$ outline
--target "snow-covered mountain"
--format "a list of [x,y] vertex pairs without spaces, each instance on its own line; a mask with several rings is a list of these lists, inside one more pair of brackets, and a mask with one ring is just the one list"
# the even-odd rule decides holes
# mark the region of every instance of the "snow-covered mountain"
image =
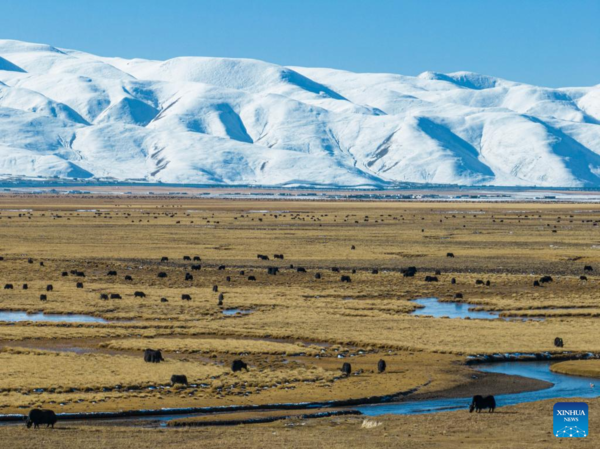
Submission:
[[236,185],[386,186],[405,182],[474,185],[600,186],[600,85],[583,88],[544,88],[468,72],[446,74],[427,72],[415,77],[390,74],[362,74],[336,70],[279,66],[258,60],[190,57],[162,61],[110,58],[45,45],[0,39],[0,176],[22,177],[109,178],[152,182]]

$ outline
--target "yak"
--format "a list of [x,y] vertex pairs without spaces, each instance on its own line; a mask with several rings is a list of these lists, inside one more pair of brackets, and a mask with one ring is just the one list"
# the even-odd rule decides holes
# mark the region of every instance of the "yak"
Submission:
[[159,363],[164,360],[164,359],[160,350],[146,349],[144,352],[144,361],[148,363]]
[[560,347],[562,348],[564,346],[563,339],[559,337],[556,337],[554,341],[555,348],[556,347]]
[[584,267],[584,271],[589,271],[589,272],[593,271],[593,270],[592,266],[587,265],[585,266]]
[[218,285],[213,285],[212,290],[214,292],[218,292]]
[[40,301],[46,301],[47,299],[47,295],[45,294],[41,294],[40,297]]
[[167,303],[168,301],[168,299],[163,297],[163,298],[160,299],[161,303]]
[[218,305],[223,305],[224,295],[223,293],[220,293],[218,297]]
[[533,283],[533,287],[541,287],[541,285],[539,281],[537,280],[536,279]]
[[183,260],[186,261],[191,261],[191,257],[189,256],[183,256]]
[[454,284],[452,285],[456,284],[456,279],[454,278],[451,279],[451,284]]
[[315,273],[315,279],[321,279],[321,273]]
[[475,410],[478,414],[481,410],[485,409],[489,409],[489,413],[493,412],[496,407],[496,402],[493,396],[489,395],[489,396],[484,397],[480,395],[475,395],[472,400],[472,402],[469,408],[469,412],[471,413]]
[[254,276],[248,276],[248,281],[256,281],[256,277]]
[[218,268],[218,270],[222,270],[221,271],[226,269],[225,265],[220,265]]
[[201,258],[198,256],[194,256],[193,259],[193,261],[201,261]]
[[26,290],[28,289],[28,284],[23,284],[22,287],[25,291]]
[[446,257],[450,258],[454,258],[455,257],[453,253],[449,252],[450,253],[447,253]]
[[438,278],[435,276],[426,276],[424,280],[426,282],[438,282]]
[[382,373],[386,370],[386,365],[387,367],[385,360],[381,359],[378,362],[377,366],[378,372],[379,373],[381,374]]
[[378,274],[379,274],[379,270],[377,269],[373,269],[371,273],[375,275]]
[[157,278],[165,278],[167,277],[167,273],[165,272],[159,272],[157,276],[159,277]]
[[27,429],[32,427],[37,428],[42,424],[46,424],[47,428],[52,427],[53,429],[57,421],[57,417],[54,411],[46,409],[32,409],[29,413],[25,418]]
[[478,285],[484,285],[484,281],[482,280],[478,280],[480,279],[476,280],[475,284]]
[[64,271],[66,272],[62,272],[62,276],[64,277],[68,276],[68,272]]
[[48,292],[53,291],[53,285],[49,284],[48,286],[47,284],[46,291]]
[[140,297],[141,298],[145,298],[146,296],[147,295],[143,292],[141,291],[138,291],[134,292],[134,298]]
[[162,257],[161,258],[161,262],[168,262],[169,260],[169,258],[164,256]]
[[235,372],[241,371],[242,369],[246,369],[244,370],[249,371],[247,364],[241,360],[237,359],[235,360],[233,360],[231,367],[232,371]]
[[347,275],[342,275],[341,278],[341,282],[345,282],[350,283],[351,281],[351,277]]
[[461,293],[457,293],[454,295],[454,299],[463,299],[463,294]]
[[185,281],[192,281],[194,279],[192,275],[190,273],[186,273],[185,277]]
[[201,265],[192,265],[191,268],[192,271],[200,271],[201,269]]
[[183,300],[191,301],[192,298],[191,297],[189,294],[182,294],[181,297],[182,301]]
[[580,276],[579,280],[580,279],[582,281],[586,281],[588,280],[586,276]]
[[114,294],[110,294],[110,299],[122,299],[121,295],[120,294],[116,294],[112,293]]
[[341,373],[342,371],[343,375],[348,376],[350,375],[352,371],[351,364],[347,362],[346,362],[342,365],[341,369]]
[[340,269],[337,267],[332,267],[331,270],[333,272],[340,272]]
[[303,267],[298,267],[297,270],[298,273],[305,273],[307,272],[305,268]]
[[109,271],[107,274],[107,276],[117,276],[117,271],[111,270],[113,271]]
[[184,375],[177,375],[175,374],[171,376],[171,383],[173,387],[175,384],[179,384],[188,385],[188,381],[186,376]]
[[133,280],[132,276],[128,275],[126,275],[124,279],[126,281],[133,281]]
[[13,284],[5,284],[4,289],[8,290],[9,289],[13,289]]
[[278,271],[279,273],[279,268],[275,267],[269,267],[267,271],[269,275],[277,275]]
[[76,284],[76,288],[84,288],[84,286],[82,282],[77,282]]
[[100,299],[103,300],[107,300],[109,299],[108,294],[104,293],[103,292],[100,296]]

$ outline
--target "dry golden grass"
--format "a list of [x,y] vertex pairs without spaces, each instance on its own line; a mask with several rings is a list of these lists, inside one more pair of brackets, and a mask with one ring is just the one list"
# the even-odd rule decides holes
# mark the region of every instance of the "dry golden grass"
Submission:
[[574,360],[551,364],[551,370],[558,373],[565,374],[596,378],[600,378],[600,360]]
[[345,449],[350,448],[397,448],[420,449],[436,447],[445,449],[462,448],[482,448],[499,449],[512,448],[545,449],[552,447],[577,448],[592,448],[600,446],[600,437],[593,429],[600,429],[600,401],[596,399],[586,399],[590,410],[589,418],[590,434],[586,439],[556,439],[552,434],[553,405],[555,401],[544,401],[502,408],[493,413],[470,414],[465,410],[454,412],[411,416],[385,415],[372,419],[382,425],[363,427],[365,418],[360,416],[336,417],[303,421],[295,419],[249,426],[160,429],[138,428],[122,426],[82,425],[66,422],[60,423],[55,430],[27,430],[23,424],[2,429],[3,442],[9,447],[16,449],[35,447],[74,449],[85,447],[91,449],[148,449],[157,447],[171,449],[188,449],[200,447],[222,448],[241,447],[252,449],[279,447],[306,449],[311,448]]
[[[430,383],[424,390],[443,389],[465,381],[469,370],[455,363],[472,353],[555,351],[553,339],[560,335],[570,351],[600,351],[597,322],[600,257],[600,232],[594,222],[600,219],[600,205],[406,203],[221,201],[189,198],[5,196],[0,196],[0,286],[11,282],[16,289],[0,291],[0,309],[88,314],[105,318],[111,323],[0,323],[0,346],[23,346],[23,351],[1,353],[0,378],[14,380],[20,372],[22,394],[14,388],[0,395],[1,410],[20,410],[34,403],[64,402],[63,410],[113,410],[118,408],[220,405],[342,399],[389,394]],[[192,393],[93,391],[94,400],[79,391],[47,393],[34,397],[27,394],[43,377],[46,387],[77,388],[100,386],[109,373],[134,385],[168,382],[171,373],[203,378],[199,370],[223,370],[239,354],[252,365],[250,374],[230,392],[228,383]],[[547,316],[544,322],[438,319],[408,315],[416,306],[410,299],[433,296],[449,301],[459,291],[466,301],[508,316]],[[86,364],[80,382],[51,363],[64,355],[35,355],[36,350],[65,351],[70,345],[87,354],[70,354],[68,360]],[[164,349],[169,362],[158,367],[143,364],[139,350],[149,346]],[[247,316],[224,317],[212,285],[225,295],[225,307],[255,311]],[[339,368],[346,359],[364,374],[339,380]],[[382,377],[372,373],[378,359],[385,356],[392,371]],[[191,271],[185,256],[201,256],[202,271]],[[398,269],[413,265],[420,270],[415,278],[402,278]],[[555,280],[542,288],[533,288],[533,281],[546,273]],[[273,255],[283,253],[286,260],[259,261],[257,254]],[[584,265],[595,266],[586,283],[579,280]],[[101,301],[100,293],[119,293],[124,299]],[[84,279],[60,275],[75,269],[87,273]],[[45,303],[38,300],[48,284],[55,286]],[[442,272],[437,283],[423,282],[438,269]],[[277,276],[266,275],[269,265],[282,269]],[[475,286],[476,279],[491,280],[491,287]],[[340,283],[340,274],[351,275],[352,283]],[[243,382],[251,383],[252,393],[242,391]],[[305,267],[309,273],[299,273],[289,265]],[[194,281],[183,281],[186,271],[194,274]],[[134,291],[144,291],[146,298],[134,298]],[[192,301],[181,301],[181,294],[190,294]],[[118,271],[118,277],[107,277],[108,270]],[[322,350],[312,343],[330,343]],[[169,277],[158,279],[157,273],[165,271]],[[76,289],[76,281],[83,281],[84,289]],[[260,389],[279,382],[278,388]],[[336,358],[346,348],[345,359]],[[336,265],[342,273],[329,270]]]

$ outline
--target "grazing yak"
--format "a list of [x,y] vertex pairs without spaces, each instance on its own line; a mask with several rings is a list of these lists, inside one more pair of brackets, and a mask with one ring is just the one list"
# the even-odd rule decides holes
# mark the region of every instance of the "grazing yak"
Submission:
[[47,295],[45,294],[41,294],[40,297],[40,301],[46,301],[47,299]]
[[134,298],[138,298],[137,297],[141,298],[145,298],[146,296],[147,295],[143,292],[141,291],[137,291],[135,292],[134,293]]
[[284,255],[282,254],[275,254],[274,257],[276,259],[284,260]]
[[218,285],[213,285],[212,290],[214,292],[218,292]]
[[218,270],[222,270],[221,271],[226,269],[225,265],[220,265],[218,268]]
[[485,284],[485,285],[489,287],[490,285],[491,287],[491,283],[490,280],[487,280]]
[[373,269],[371,273],[375,275],[378,274],[379,274],[379,270],[377,269]]
[[74,275],[78,277],[85,277],[85,273],[81,271],[75,271]]
[[256,281],[256,277],[254,276],[248,276],[248,281]]
[[412,266],[406,269],[402,269],[401,272],[402,273],[404,277],[414,277],[417,272],[417,271],[416,267]]
[[62,272],[62,276],[65,277],[69,276],[68,275],[68,272],[64,271],[66,272]]
[[183,256],[183,260],[186,261],[191,261],[191,257],[189,256]]
[[159,363],[164,360],[164,359],[160,350],[146,349],[144,352],[144,361],[148,363]]
[[541,285],[539,281],[537,280],[536,279],[533,283],[533,287],[541,287]]
[[340,269],[337,267],[332,267],[331,270],[333,272],[340,272]]
[[191,268],[192,271],[200,271],[201,269],[201,265],[192,265]]
[[231,367],[232,371],[235,372],[241,371],[242,369],[246,369],[244,370],[249,371],[247,364],[241,360],[237,359],[235,360],[233,360]]
[[100,296],[100,299],[103,300],[107,300],[109,299],[108,294],[104,293],[103,292]]
[[165,272],[159,272],[157,276],[159,278],[165,278],[167,277],[167,273]]
[[76,288],[78,288],[79,289],[84,288],[84,284],[81,282],[77,282],[76,284]]
[[122,299],[122,298],[120,294],[116,294],[112,293],[110,295],[110,299]]
[[484,397],[480,395],[475,395],[472,400],[472,402],[469,408],[469,412],[471,413],[475,410],[478,414],[481,410],[485,409],[489,409],[489,412],[492,413],[496,407],[496,402],[493,396],[489,395],[489,396]]
[[107,275],[108,276],[117,276],[117,271],[112,270],[108,272]]
[[28,261],[29,264],[33,264],[33,259],[31,258],[29,258]]
[[321,279],[321,273],[315,273],[315,279]]
[[441,275],[441,270],[435,270],[435,273],[433,274],[437,275]]
[[191,273],[186,273],[185,277],[185,281],[193,281],[193,275],[189,274]]
[[277,275],[278,271],[279,273],[279,268],[277,267],[268,267],[268,269],[267,271],[269,275]]
[[226,277],[226,282],[231,282],[231,277],[229,276]]
[[269,256],[265,255],[262,255],[260,254],[256,256],[258,257],[256,258],[267,261],[270,260]]
[[27,290],[28,288],[28,284],[23,284],[22,286],[23,290]]
[[53,291],[53,285],[49,284],[48,286],[47,284],[46,291],[48,292]]
[[587,281],[588,279],[587,277],[582,275],[579,279],[582,281]]
[[352,274],[356,274],[357,270],[356,272],[356,269],[352,269]]
[[192,298],[191,297],[189,294],[182,294],[181,297],[182,301],[183,300],[191,301]]
[[126,275],[124,279],[126,281],[133,281],[133,280],[132,276],[128,275]]
[[298,273],[305,273],[307,272],[305,268],[303,267],[298,267],[297,270]]
[[454,295],[454,299],[463,299],[463,294],[461,293],[457,293]]
[[57,421],[57,417],[54,411],[46,409],[32,409],[29,413],[25,418],[27,428],[35,427],[33,429],[39,428],[39,426],[44,424],[48,427],[52,427],[53,428]]
[[163,303],[167,303],[168,301],[168,299],[163,297],[163,298],[160,299],[160,302]]
[[380,358],[377,365],[378,373],[382,373],[385,371],[387,366],[385,360],[381,359]]
[[244,276],[245,275],[245,271],[243,270],[242,269],[239,273],[240,276]]
[[222,293],[220,293],[218,297],[218,305],[223,305],[224,298],[224,294]]
[[424,280],[426,281],[424,282],[438,282],[438,278],[435,276],[426,276]]
[[556,337],[554,341],[554,343],[555,347],[559,347],[562,348],[564,346],[563,339],[559,337]]
[[351,281],[351,280],[350,276],[346,275],[342,275],[341,278],[341,282],[345,282],[350,283]]
[[585,266],[584,267],[584,271],[588,271],[589,272],[593,271],[593,270],[592,266],[587,265]]
[[478,280],[480,279],[476,280],[475,284],[478,285],[484,285],[484,281],[482,280]]
[[194,256],[193,259],[193,261],[201,261],[201,260],[200,256]]
[[341,368],[341,373],[342,371],[343,375],[348,376],[350,375],[352,371],[351,364],[347,362],[344,362]]
[[352,245],[351,248],[351,250],[355,250],[356,249],[355,245]]
[[454,284],[452,285],[456,284],[456,279],[454,278],[451,279],[451,284]]
[[553,282],[553,278],[550,276],[544,276],[540,278],[539,281],[541,284],[546,283]]
[[5,284],[4,288],[5,290],[12,289],[13,289],[13,284]]
[[175,374],[171,376],[171,383],[173,387],[175,384],[179,384],[188,385],[188,381],[186,376],[184,375],[177,375]]
[[454,258],[455,257],[453,253],[449,252],[448,252],[446,256],[446,257],[450,258]]
[[164,256],[162,257],[161,258],[161,262],[168,262],[169,260],[169,258]]

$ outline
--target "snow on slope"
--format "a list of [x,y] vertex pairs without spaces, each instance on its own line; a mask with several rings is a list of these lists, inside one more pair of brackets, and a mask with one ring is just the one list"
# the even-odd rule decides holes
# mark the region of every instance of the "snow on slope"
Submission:
[[79,178],[107,178],[156,182],[228,185],[388,186],[404,182],[474,185],[600,186],[600,87],[548,89],[468,72],[444,74],[429,71],[415,77],[390,74],[362,74],[330,69],[286,67],[250,59],[185,57],[162,61],[100,57],[83,52],[18,41],[0,40],[0,176],[29,176]]

